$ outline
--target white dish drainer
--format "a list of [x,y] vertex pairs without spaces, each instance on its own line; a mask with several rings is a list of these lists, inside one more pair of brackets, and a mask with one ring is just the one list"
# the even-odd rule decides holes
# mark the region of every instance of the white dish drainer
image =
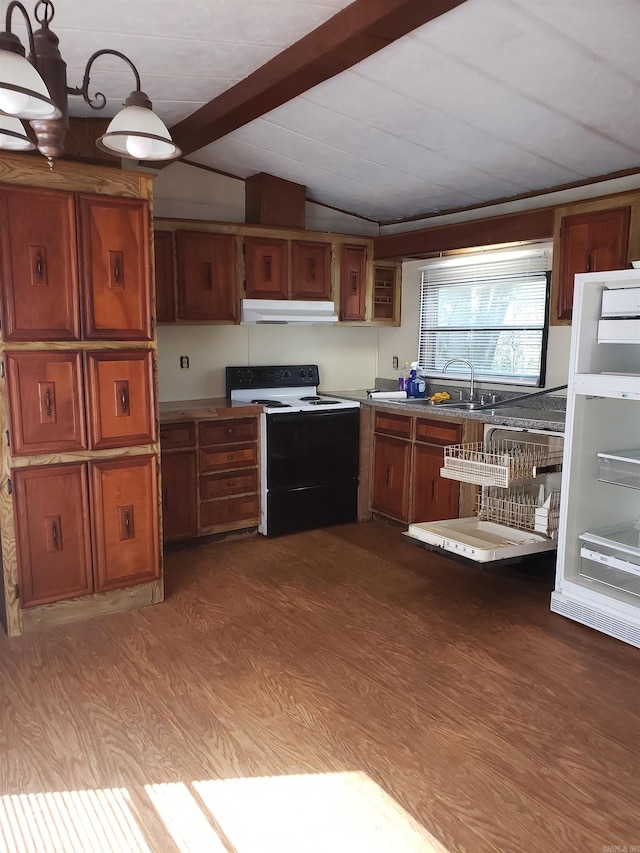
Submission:
[[444,448],[444,466],[440,472],[443,477],[482,486],[508,488],[513,481],[534,478],[542,474],[561,470],[562,458],[562,450],[550,448],[547,444],[501,438],[486,442],[481,442],[452,445]]

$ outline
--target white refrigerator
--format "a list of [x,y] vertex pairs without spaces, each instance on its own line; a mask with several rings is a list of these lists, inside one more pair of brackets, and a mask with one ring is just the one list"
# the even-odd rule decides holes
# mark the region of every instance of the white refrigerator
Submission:
[[555,591],[551,595],[551,610],[640,648],[640,269],[619,271],[579,274],[575,279],[573,319],[561,494]]

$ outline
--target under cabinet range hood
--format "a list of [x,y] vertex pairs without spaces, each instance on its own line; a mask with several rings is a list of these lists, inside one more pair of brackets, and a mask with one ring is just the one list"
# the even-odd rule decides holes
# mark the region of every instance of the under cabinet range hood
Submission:
[[282,300],[256,299],[242,299],[241,304],[241,324],[296,324],[301,325],[338,323],[334,301]]

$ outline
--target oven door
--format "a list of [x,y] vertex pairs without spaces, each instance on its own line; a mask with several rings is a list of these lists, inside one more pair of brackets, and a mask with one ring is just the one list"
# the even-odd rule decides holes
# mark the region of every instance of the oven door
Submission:
[[274,536],[357,520],[357,500],[359,457],[359,408],[327,412],[307,412],[288,414],[267,414],[266,422],[267,535]]

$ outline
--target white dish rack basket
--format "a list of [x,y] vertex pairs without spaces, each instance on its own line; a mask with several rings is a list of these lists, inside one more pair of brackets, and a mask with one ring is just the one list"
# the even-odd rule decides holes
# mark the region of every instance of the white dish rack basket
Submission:
[[551,448],[547,444],[528,442],[511,439],[498,439],[488,443],[481,442],[451,445],[444,448],[444,466],[440,472],[442,477],[483,486],[494,486],[507,489],[513,481],[537,477],[541,474],[561,470],[563,450]]

